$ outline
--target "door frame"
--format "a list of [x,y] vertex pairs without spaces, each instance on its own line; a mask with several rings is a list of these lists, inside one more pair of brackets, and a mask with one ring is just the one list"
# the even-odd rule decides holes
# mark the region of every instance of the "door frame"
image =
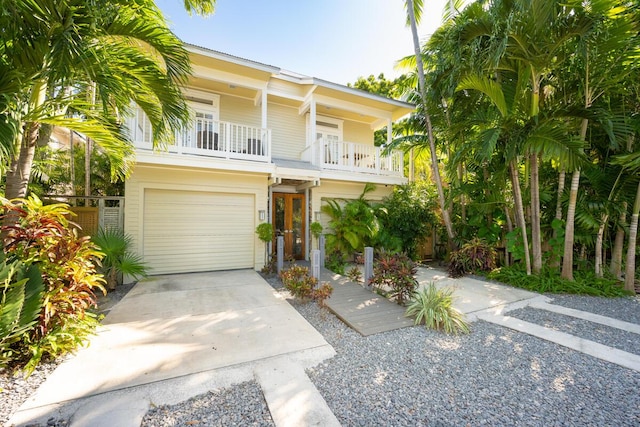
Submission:
[[[285,234],[285,246],[285,257],[287,257],[287,245],[289,248],[289,254],[293,254],[293,243],[291,229],[293,226],[293,199],[301,199],[301,205],[302,221],[300,234],[301,240],[301,253],[296,259],[302,260],[306,259],[306,242],[307,238],[306,233],[307,226],[306,225],[307,219],[305,193],[295,193],[273,192],[271,201],[272,211],[272,216],[271,220],[274,228],[274,235],[276,232],[275,228],[276,224],[277,206],[276,199],[281,197],[284,198],[284,203],[285,215],[284,219],[285,223]],[[273,253],[277,251],[276,241],[274,238],[273,247]]]

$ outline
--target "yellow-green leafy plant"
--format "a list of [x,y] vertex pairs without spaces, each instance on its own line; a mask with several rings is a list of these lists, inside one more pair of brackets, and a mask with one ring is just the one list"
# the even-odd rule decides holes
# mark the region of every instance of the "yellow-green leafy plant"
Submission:
[[[73,351],[87,340],[99,323],[98,317],[91,309],[97,307],[95,290],[105,293],[103,276],[96,271],[96,267],[103,255],[88,237],[80,237],[66,217],[73,215],[66,204],[44,205],[35,195],[25,199],[11,201],[1,198],[2,208],[0,220],[4,221],[7,215],[11,216],[10,225],[1,226],[4,238],[3,249],[7,263],[18,261],[27,266],[37,265],[44,288],[37,322],[22,333],[19,340],[10,345],[10,359],[5,362],[16,367],[22,367],[30,373],[44,356],[55,357]],[[9,287],[22,280],[19,275],[13,275]]]
[[453,289],[449,288],[444,288],[438,289],[434,283],[430,283],[425,288],[413,294],[405,312],[406,317],[414,317],[414,321],[415,325],[424,324],[426,328],[442,331],[448,334],[467,334],[471,331],[462,313],[453,307]]

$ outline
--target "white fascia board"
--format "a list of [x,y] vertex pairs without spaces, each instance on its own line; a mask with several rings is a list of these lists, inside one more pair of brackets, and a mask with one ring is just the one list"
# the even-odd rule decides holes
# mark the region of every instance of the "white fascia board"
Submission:
[[223,83],[232,84],[249,88],[251,89],[260,90],[264,89],[265,85],[265,81],[263,80],[250,78],[227,72],[213,69],[204,66],[194,65],[193,68],[193,76],[199,78],[209,80],[218,81]]
[[248,67],[254,68],[254,69],[270,73],[277,74],[281,72],[280,68],[232,55],[195,45],[186,43],[184,45],[187,51],[199,54],[231,63]]
[[314,170],[304,170],[292,168],[280,167],[275,167],[275,171],[273,173],[273,177],[284,179],[291,179],[307,181],[319,181],[321,172]]
[[339,171],[323,170],[320,175],[320,180],[329,180],[353,182],[378,184],[379,185],[403,185],[408,183],[408,178],[402,177],[380,175],[361,173],[352,173]]
[[416,105],[403,101],[401,101],[379,95],[343,85],[339,84],[316,78],[313,78],[313,82],[318,86],[321,86],[348,93],[362,97],[367,98],[392,105],[413,109],[415,109]]
[[179,167],[234,171],[252,173],[264,173],[268,174],[273,173],[275,169],[275,165],[271,163],[252,161],[235,160],[218,158],[171,153],[159,151],[141,150],[136,150],[136,163],[144,164],[161,165],[169,167]]

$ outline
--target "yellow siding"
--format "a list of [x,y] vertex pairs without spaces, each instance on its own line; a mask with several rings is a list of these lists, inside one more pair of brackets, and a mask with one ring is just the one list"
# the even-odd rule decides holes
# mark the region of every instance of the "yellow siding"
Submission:
[[[311,189],[311,211],[315,213],[321,210],[321,206],[326,203],[326,199],[357,199],[362,193],[366,184],[323,180],[320,187]],[[393,185],[377,185],[375,190],[367,194],[366,199],[375,202],[381,201],[385,197],[391,194],[393,190]],[[329,219],[326,214],[320,214],[320,223],[327,229]]]
[[306,124],[304,116],[299,116],[297,108],[288,107],[283,105],[269,103],[268,106],[268,126],[272,131],[272,157],[277,158],[299,160],[301,153],[305,148],[306,144],[305,138],[306,132]]
[[343,133],[344,141],[365,144],[369,144],[373,145],[374,139],[374,132],[368,124],[360,123],[349,121],[345,121],[343,124]]
[[[142,255],[143,241],[144,195],[146,190],[166,190],[192,192],[223,193],[249,195],[255,200],[253,227],[252,232],[259,223],[258,210],[267,210],[267,199],[268,195],[265,175],[255,174],[229,173],[180,168],[155,167],[138,164],[130,178],[126,181],[125,188],[126,199],[125,208],[125,232],[132,236],[135,251]],[[262,268],[264,245],[253,232],[253,251],[254,269]],[[177,219],[180,212],[175,212]]]
[[256,127],[261,127],[261,106],[255,106],[252,100],[227,96],[221,96],[220,103],[220,120],[235,123]]

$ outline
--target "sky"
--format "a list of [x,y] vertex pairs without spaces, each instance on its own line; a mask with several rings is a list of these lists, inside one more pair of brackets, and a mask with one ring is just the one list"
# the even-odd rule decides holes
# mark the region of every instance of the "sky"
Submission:
[[[390,79],[402,74],[393,68],[398,60],[413,53],[413,44],[410,28],[406,26],[406,17],[403,0],[217,0],[215,14],[207,18],[187,15],[181,0],[156,0],[175,34],[186,42],[281,68],[290,71],[342,84],[355,82],[360,77],[383,74]],[[422,43],[440,24],[444,5],[447,0],[427,0],[418,33]]]

